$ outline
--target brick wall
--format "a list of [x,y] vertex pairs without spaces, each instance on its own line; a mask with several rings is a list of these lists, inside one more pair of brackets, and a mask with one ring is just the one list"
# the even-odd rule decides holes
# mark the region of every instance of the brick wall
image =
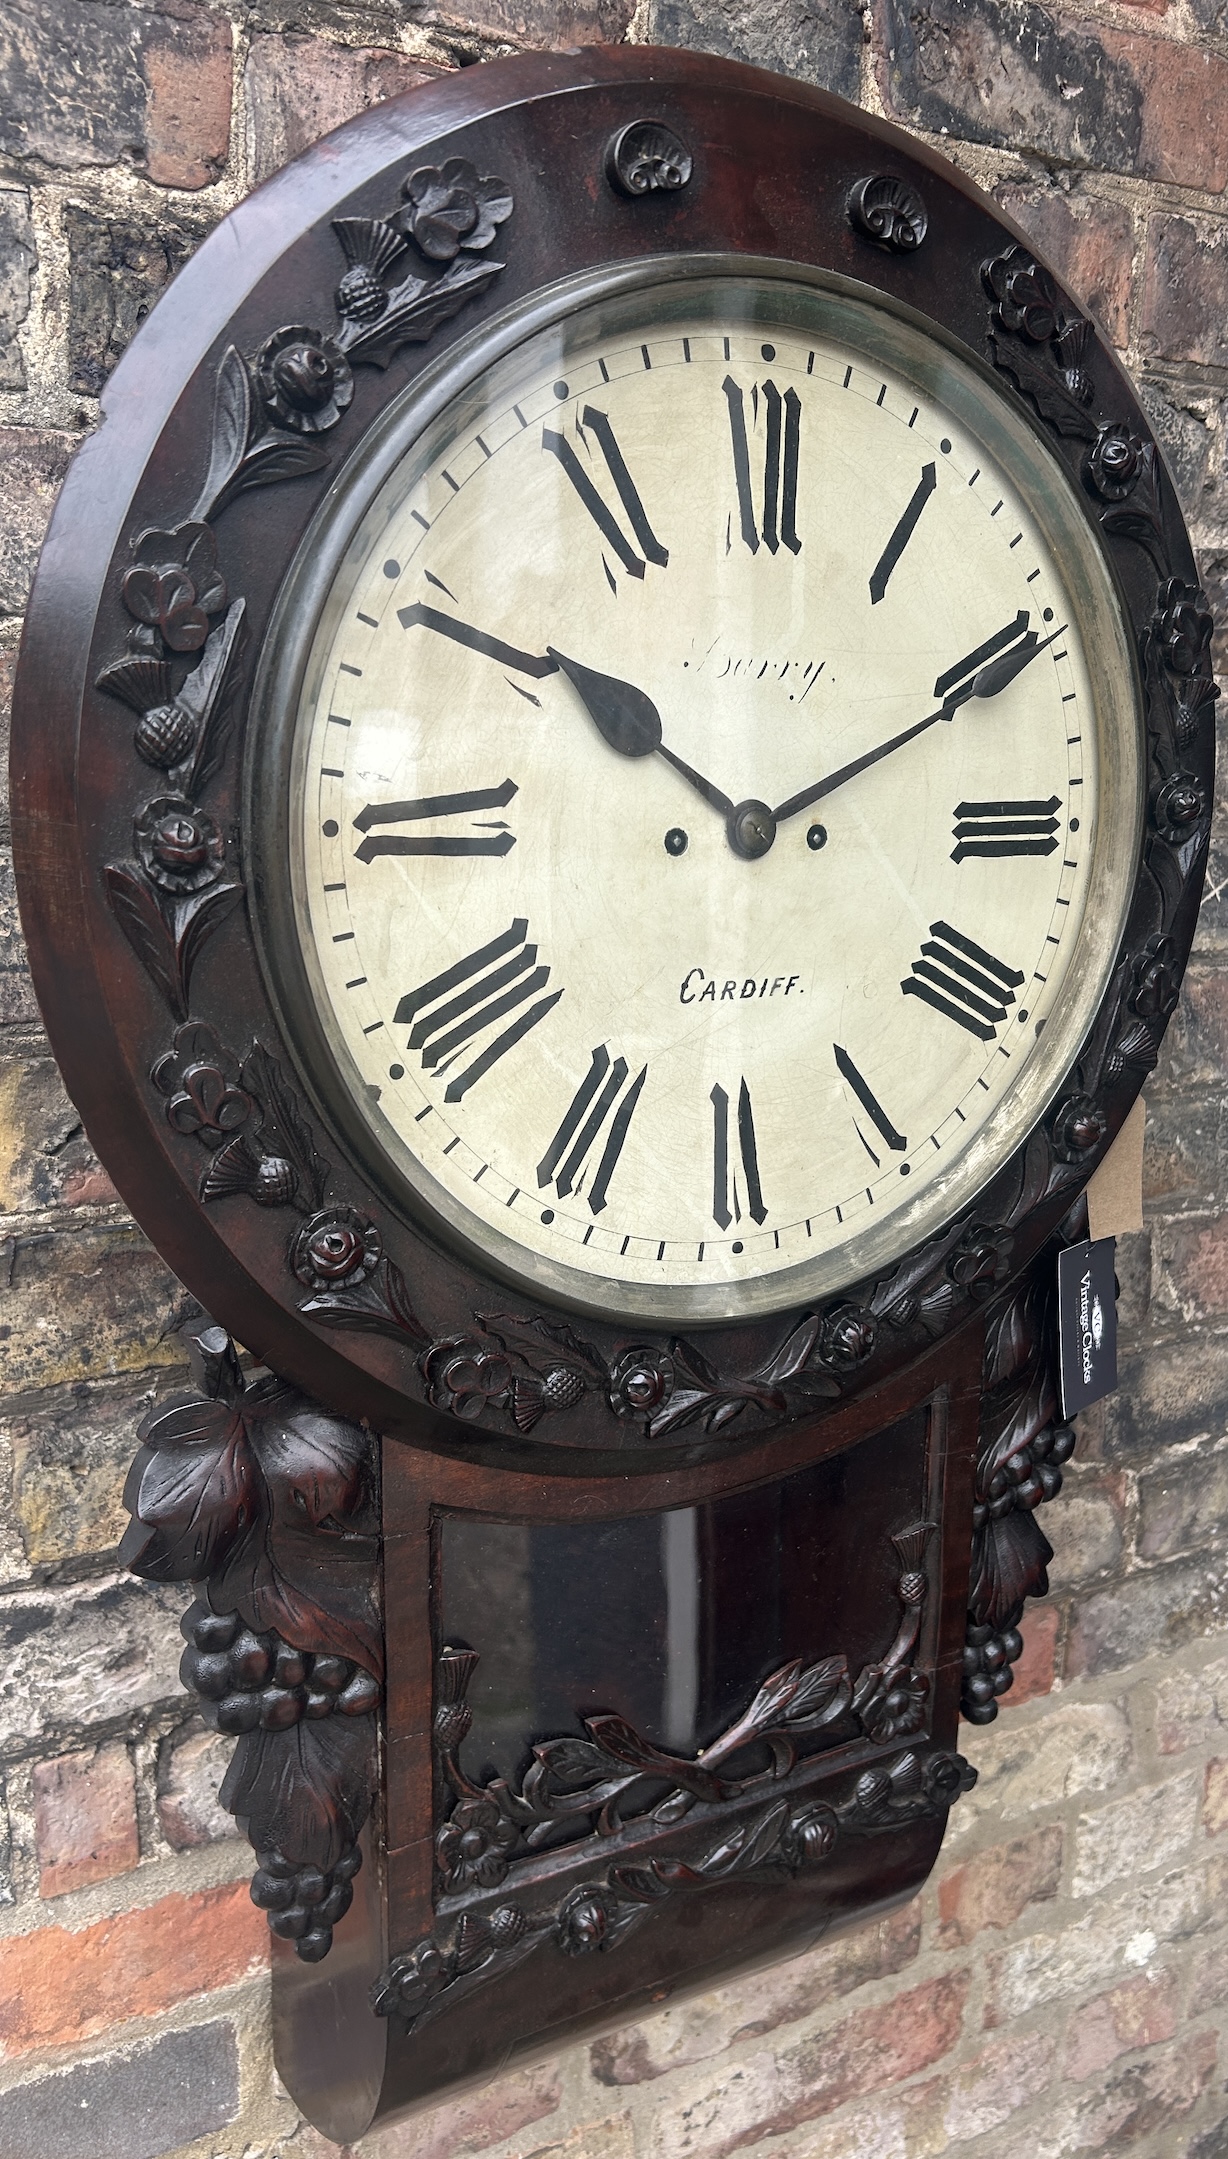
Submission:
[[[1220,840],[1183,1010],[1149,1096],[1148,1230],[1123,1252],[1124,1383],[1118,1398],[1084,1421],[1077,1463],[1047,1525],[1059,1550],[1052,1602],[1033,1609],[1019,1684],[998,1724],[965,1740],[982,1781],[956,1812],[942,1866],[921,1899],[895,1918],[366,2140],[362,2159],[716,2159],[739,2150],[785,2159],[1064,2159],[1073,2152],[1126,2152],[1134,2159],[1228,2159],[1228,1315],[1228,1092],[1228,860]],[[637,37],[698,46],[792,71],[900,118],[965,164],[1055,257],[1129,359],[1178,480],[1211,593],[1228,614],[1228,7],[1223,0],[1090,0],[1064,7],[1015,0],[704,0],[623,0],[471,0],[465,19],[401,0],[147,0],[0,0],[0,692],[7,690],[27,583],[56,487],[117,355],[179,263],[243,192],[328,127],[435,70],[526,45]],[[115,1573],[121,1486],[141,1405],[170,1381],[183,1292],[125,1218],[56,1078],[24,968],[6,854],[0,854],[0,2156],[14,2159],[327,2159],[272,2075],[264,1926],[245,1895],[250,1856],[214,1803],[224,1749],[192,1720],[176,1681],[180,1598]]]

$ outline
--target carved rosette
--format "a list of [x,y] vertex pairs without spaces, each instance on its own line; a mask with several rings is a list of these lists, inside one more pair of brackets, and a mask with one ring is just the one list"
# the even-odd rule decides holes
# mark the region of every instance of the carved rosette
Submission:
[[327,1955],[334,1925],[350,1905],[361,1830],[370,1812],[375,1784],[375,1718],[383,1677],[383,1634],[377,1600],[379,1527],[375,1448],[368,1432],[326,1413],[272,1377],[247,1385],[230,1336],[209,1326],[189,1344],[196,1391],[177,1396],[145,1418],[124,1498],[132,1519],[120,1548],[121,1563],[150,1580],[191,1582],[198,1593],[181,1626],[187,1643],[180,1676],[197,1695],[205,1722],[239,1740],[219,1797],[239,1819],[258,1856],[252,1899],[268,1913],[270,1927],[310,1962]]

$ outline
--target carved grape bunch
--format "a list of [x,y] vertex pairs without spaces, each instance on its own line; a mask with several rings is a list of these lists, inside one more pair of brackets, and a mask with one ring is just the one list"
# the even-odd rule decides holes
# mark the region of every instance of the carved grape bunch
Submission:
[[301,1652],[272,1629],[258,1633],[242,1625],[236,1613],[217,1615],[199,1601],[190,1608],[180,1626],[189,1644],[179,1665],[182,1682],[203,1698],[207,1720],[232,1737],[258,1729],[283,1731],[306,1717],[315,1720],[333,1715],[360,1716],[369,1713],[379,1701],[380,1688],[371,1675],[341,1655]]

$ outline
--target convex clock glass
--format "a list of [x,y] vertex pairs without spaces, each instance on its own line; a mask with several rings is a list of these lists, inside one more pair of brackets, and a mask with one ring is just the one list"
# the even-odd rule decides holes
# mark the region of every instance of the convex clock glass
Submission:
[[311,992],[291,999],[312,1068],[376,1171],[489,1263],[581,1308],[714,1319],[788,1306],[892,1259],[985,1185],[1059,1086],[1104,991],[1132,876],[1139,783],[1137,700],[1118,601],[1067,480],[999,393],[933,335],[847,291],[743,275],[679,279],[676,273],[527,335],[457,389],[401,408],[316,523],[291,584],[278,684],[290,785],[282,833],[295,903],[273,946],[272,971]]

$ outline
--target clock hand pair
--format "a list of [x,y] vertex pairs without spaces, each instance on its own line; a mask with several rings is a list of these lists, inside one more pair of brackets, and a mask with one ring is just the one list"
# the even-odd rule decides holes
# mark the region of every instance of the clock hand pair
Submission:
[[[972,699],[990,699],[1005,690],[1034,658],[1065,632],[1066,624],[1041,642],[1034,631],[1028,631],[1020,642],[979,668],[973,676],[948,694],[939,710],[793,796],[774,810],[777,825],[820,801],[939,722],[952,719],[956,711]],[[965,668],[981,655],[979,651],[939,680],[958,681]]]

